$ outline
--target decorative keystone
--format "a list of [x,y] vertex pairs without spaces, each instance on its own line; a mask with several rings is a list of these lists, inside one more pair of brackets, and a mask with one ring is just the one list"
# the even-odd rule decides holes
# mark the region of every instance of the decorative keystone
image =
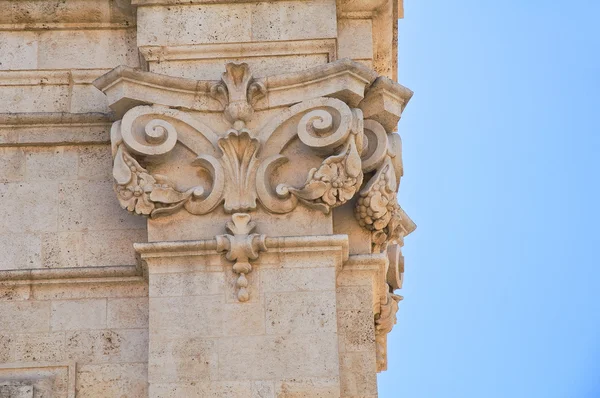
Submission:
[[253,270],[249,260],[255,260],[259,257],[259,252],[267,250],[265,243],[266,236],[261,234],[250,234],[256,226],[256,223],[252,221],[250,215],[245,213],[236,213],[232,215],[232,220],[226,224],[226,229],[232,234],[220,235],[216,236],[217,248],[217,252],[226,252],[226,258],[230,261],[234,261],[233,270],[239,276],[236,282],[238,290],[237,295],[239,302],[245,302],[249,300],[248,283],[246,275]]

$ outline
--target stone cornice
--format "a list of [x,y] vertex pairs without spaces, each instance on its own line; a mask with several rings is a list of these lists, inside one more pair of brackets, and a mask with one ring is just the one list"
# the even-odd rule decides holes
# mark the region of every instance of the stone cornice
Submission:
[[[120,66],[95,80],[93,84],[107,95],[110,106],[120,117],[131,107],[142,104],[159,104],[207,112],[220,112],[224,108],[211,96],[210,88],[217,81],[204,81],[175,77],[140,71],[126,66]],[[377,77],[376,73],[360,63],[345,59],[302,71],[256,79],[264,84],[267,91],[266,97],[254,104],[254,109],[258,110],[291,105],[306,99],[322,96],[338,98],[355,107],[364,97],[364,91]]]
[[[342,263],[346,262],[349,257],[348,239],[346,235],[321,235],[319,236],[311,236],[265,237],[265,244],[268,254],[269,250],[291,252],[329,250],[339,250]],[[157,258],[197,256],[204,256],[217,254],[217,239],[208,239],[206,240],[138,243],[134,244],[134,248],[141,257],[141,259],[147,261],[153,258]]]

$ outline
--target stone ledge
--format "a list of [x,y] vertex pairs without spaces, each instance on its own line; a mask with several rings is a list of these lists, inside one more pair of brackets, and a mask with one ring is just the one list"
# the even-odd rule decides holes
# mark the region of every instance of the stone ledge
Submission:
[[[216,254],[217,246],[217,239],[208,239],[206,240],[139,243],[134,244],[135,251],[140,254],[143,260],[160,257],[202,256]],[[278,249],[283,252],[300,252],[309,247],[311,252],[316,250],[320,247],[328,247],[340,250],[343,262],[347,261],[349,256],[348,239],[346,235],[322,235],[320,236],[302,236],[280,237],[265,237],[265,245],[268,251],[274,249]]]
[[194,45],[174,46],[142,46],[138,48],[146,61],[196,60],[213,59],[223,60],[223,58],[242,58],[268,56],[313,54],[318,53],[325,53],[328,57],[328,62],[336,61],[336,50],[335,39],[316,39],[312,40],[284,41],[264,42],[230,43],[211,43]]
[[41,113],[0,113],[0,147],[19,146],[75,145],[98,144],[108,144],[110,140],[110,127],[114,119],[113,115],[102,113],[91,113],[43,112]]
[[4,284],[6,282],[13,284],[24,283],[52,283],[61,282],[67,280],[74,282],[97,282],[100,280],[106,280],[114,283],[116,279],[120,279],[124,278],[127,280],[141,276],[141,268],[136,265],[124,265],[122,266],[90,267],[66,268],[28,269],[8,270],[4,270],[0,271],[0,283]]

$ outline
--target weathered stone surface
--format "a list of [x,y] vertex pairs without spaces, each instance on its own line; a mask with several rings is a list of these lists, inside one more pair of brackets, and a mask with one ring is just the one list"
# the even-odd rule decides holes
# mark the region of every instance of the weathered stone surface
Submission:
[[386,369],[387,340],[401,298],[391,291],[402,286],[404,266],[401,247],[415,226],[396,200],[403,169],[400,137],[394,131],[412,92],[395,82],[397,21],[402,5],[393,0],[277,0],[252,2],[232,0],[68,0],[0,0],[0,193],[0,397],[125,397],[376,398],[376,372]]

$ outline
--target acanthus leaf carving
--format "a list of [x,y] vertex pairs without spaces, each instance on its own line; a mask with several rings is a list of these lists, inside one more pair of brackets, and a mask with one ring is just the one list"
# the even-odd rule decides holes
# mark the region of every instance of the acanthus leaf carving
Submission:
[[251,221],[251,216],[244,213],[236,213],[232,215],[232,220],[227,223],[226,228],[231,234],[220,235],[216,236],[217,248],[217,252],[225,252],[226,259],[234,262],[233,270],[238,276],[236,283],[238,289],[237,293],[237,297],[240,302],[245,302],[249,300],[250,296],[248,290],[248,282],[246,275],[252,271],[252,266],[249,260],[256,260],[260,252],[267,250],[265,243],[266,236],[261,234],[250,234],[256,227],[255,221]]

